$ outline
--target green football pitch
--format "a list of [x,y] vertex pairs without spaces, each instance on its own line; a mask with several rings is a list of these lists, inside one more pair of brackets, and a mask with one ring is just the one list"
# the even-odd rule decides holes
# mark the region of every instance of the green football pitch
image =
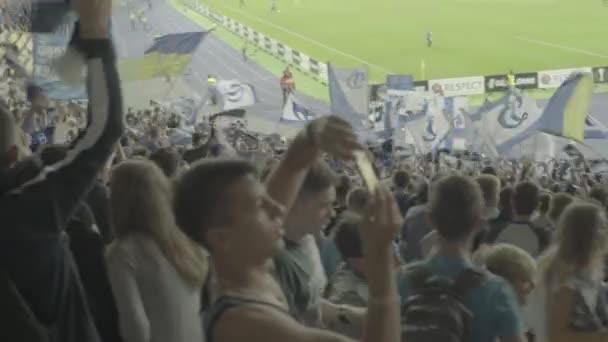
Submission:
[[[200,0],[220,12],[320,61],[330,61],[340,66],[369,65],[372,80],[382,81],[387,73],[413,74],[418,80],[506,73],[510,70],[521,72],[574,67],[608,65],[608,1],[602,0],[277,0],[278,12],[271,12],[271,0],[244,0],[245,5],[240,7],[240,0]],[[433,46],[429,48],[426,43],[426,32],[433,32]]]

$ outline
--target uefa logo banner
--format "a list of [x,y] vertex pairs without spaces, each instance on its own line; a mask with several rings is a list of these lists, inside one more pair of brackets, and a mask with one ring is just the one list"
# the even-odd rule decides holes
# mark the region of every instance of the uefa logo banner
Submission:
[[552,70],[540,71],[538,74],[538,87],[542,89],[557,88],[561,86],[563,82],[576,73],[591,73],[593,68],[587,67],[581,68],[564,69],[556,70]]
[[599,84],[603,84],[608,83],[608,66],[604,66],[602,67],[597,67],[593,68],[593,71],[594,83]]

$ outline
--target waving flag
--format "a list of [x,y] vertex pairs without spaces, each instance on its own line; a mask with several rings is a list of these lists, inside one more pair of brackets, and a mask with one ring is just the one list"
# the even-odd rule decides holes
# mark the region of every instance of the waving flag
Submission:
[[356,131],[360,131],[364,130],[363,124],[365,121],[369,110],[368,101],[368,68],[365,66],[357,68],[340,68],[328,63],[328,76],[330,100],[332,113],[343,118],[352,124]]
[[288,97],[281,116],[280,121],[285,122],[291,123],[306,122],[315,118],[315,114],[300,104],[292,92]]
[[443,98],[439,97],[425,100],[425,105],[422,113],[409,113],[399,116],[400,121],[405,124],[407,131],[411,134],[413,139],[416,143],[417,148],[423,153],[437,150],[441,145],[446,137],[450,129],[450,124],[445,115]]
[[222,110],[226,111],[228,110],[250,106],[258,102],[257,96],[254,88],[251,84],[245,83],[235,80],[219,80],[216,86],[220,101]]
[[145,51],[145,56],[142,58],[128,59],[121,61],[119,68],[121,73],[121,77],[128,80],[143,80],[182,74],[191,61],[192,55],[198,47],[208,32],[188,32],[186,33],[168,34],[155,39],[153,45]]
[[478,143],[485,145],[494,145],[498,153],[507,153],[514,146],[520,143],[536,132],[543,113],[537,105],[536,100],[522,93],[515,91],[509,93],[499,100],[495,102],[488,102],[476,113],[471,117],[476,120],[477,131],[479,135],[478,139]]
[[560,87],[550,100],[543,113],[543,119],[537,130],[581,142],[584,140],[585,120],[589,112],[589,108],[593,89],[593,76],[589,73],[576,73],[569,77]]

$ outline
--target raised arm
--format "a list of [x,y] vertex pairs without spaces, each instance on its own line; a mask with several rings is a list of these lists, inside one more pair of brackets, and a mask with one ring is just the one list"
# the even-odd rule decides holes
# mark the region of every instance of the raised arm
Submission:
[[297,135],[287,152],[285,157],[279,164],[267,181],[268,192],[273,199],[285,207],[288,212],[293,204],[303,183],[309,169],[316,159],[320,157],[322,152],[327,152],[339,158],[348,159],[352,158],[352,151],[360,147],[351,126],[345,121],[335,116],[326,116],[309,123],[307,127]]
[[112,44],[109,38],[109,23],[111,3],[109,0],[77,0],[74,7],[80,18],[71,46],[79,51],[86,60],[88,105],[88,126],[84,133],[75,140],[62,158],[42,167],[36,175],[23,183],[17,188],[12,190],[13,193],[24,193],[33,192],[44,195],[53,205],[56,219],[55,224],[58,229],[63,229],[80,202],[86,194],[96,176],[112,153],[115,144],[123,133],[122,101],[119,78],[116,65],[116,58]]

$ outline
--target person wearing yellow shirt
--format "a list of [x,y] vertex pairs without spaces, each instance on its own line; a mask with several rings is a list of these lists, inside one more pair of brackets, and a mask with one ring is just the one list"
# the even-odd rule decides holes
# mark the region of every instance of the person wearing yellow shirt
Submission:
[[507,78],[507,85],[510,90],[515,90],[516,86],[516,78],[514,73],[512,70],[508,73]]

